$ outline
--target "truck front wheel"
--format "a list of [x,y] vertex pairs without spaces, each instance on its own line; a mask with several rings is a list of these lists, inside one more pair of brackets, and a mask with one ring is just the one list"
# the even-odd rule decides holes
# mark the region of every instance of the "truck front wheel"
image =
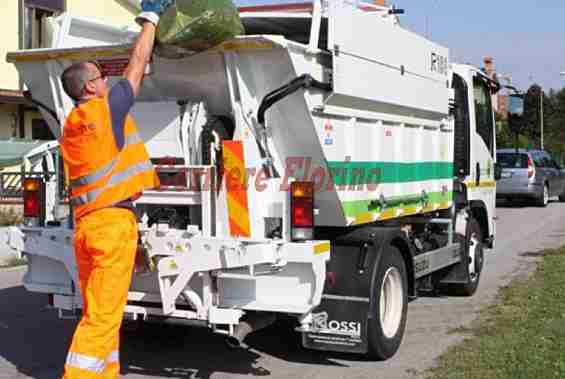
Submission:
[[460,284],[452,284],[450,290],[453,295],[468,296],[473,296],[478,287],[484,263],[484,256],[482,240],[482,232],[479,224],[474,218],[470,218],[467,224],[465,236],[458,236],[461,243],[461,248],[464,249],[462,257],[467,259],[468,271],[468,278],[467,282]]
[[408,296],[407,295],[407,276],[405,264],[401,254],[397,248],[391,246],[384,252],[379,264],[374,281],[372,299],[372,311],[368,323],[369,359],[385,360],[393,356],[401,344],[406,325]]

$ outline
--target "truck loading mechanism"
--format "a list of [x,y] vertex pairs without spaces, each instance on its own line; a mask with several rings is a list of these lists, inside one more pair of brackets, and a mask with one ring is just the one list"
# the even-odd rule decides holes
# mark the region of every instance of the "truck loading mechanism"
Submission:
[[[449,50],[403,28],[391,8],[367,7],[361,1],[314,1],[311,8],[297,12],[251,10],[241,14],[248,33],[208,51],[173,59],[155,55],[132,113],[164,185],[158,190],[148,191],[134,204],[140,220],[141,249],[154,265],[154,271],[138,268],[133,278],[125,315],[135,319],[203,326],[225,335],[231,345],[239,345],[248,333],[268,325],[280,316],[293,318],[305,348],[352,352],[378,359],[390,358],[400,347],[405,327],[408,301],[421,295],[452,294],[472,295],[477,291],[484,260],[484,250],[493,244],[495,234],[494,120],[488,79],[479,69],[449,62]],[[116,81],[132,46],[120,44],[85,46],[108,29],[75,19],[58,22],[71,28],[58,30],[53,49],[12,52],[7,58],[15,64],[32,95],[62,120],[72,107],[58,80],[62,70],[74,61],[97,58],[109,70],[111,84]],[[29,266],[24,282],[29,291],[51,294],[55,308],[70,312],[81,307],[72,242],[73,229],[67,218],[43,227],[22,227]],[[42,108],[56,136],[62,126]],[[364,42],[367,35],[387,35],[378,45]]]

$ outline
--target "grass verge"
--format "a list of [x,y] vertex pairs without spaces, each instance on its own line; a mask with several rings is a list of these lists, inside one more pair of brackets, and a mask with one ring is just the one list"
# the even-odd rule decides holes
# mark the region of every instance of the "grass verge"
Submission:
[[443,379],[490,378],[496,379],[509,378],[515,379],[530,378],[542,379],[547,378],[565,378],[565,247],[560,249],[545,251],[536,271],[530,278],[515,282],[501,291],[500,301],[484,310],[477,321],[470,328],[458,328],[454,333],[469,336],[461,343],[452,347],[439,358],[438,366],[425,373],[426,378]]

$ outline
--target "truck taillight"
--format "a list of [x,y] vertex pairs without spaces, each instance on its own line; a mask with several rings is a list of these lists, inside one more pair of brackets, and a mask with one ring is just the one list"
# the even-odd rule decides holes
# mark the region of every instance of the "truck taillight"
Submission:
[[312,182],[293,182],[290,189],[291,191],[291,236],[293,240],[307,240],[313,238],[314,222],[314,187]]
[[23,190],[24,212],[24,217],[35,218],[40,217],[41,213],[41,192],[42,184],[40,178],[26,178],[23,183]]
[[531,157],[528,156],[528,178],[532,178],[534,176],[535,172],[535,167],[533,162],[531,158]]

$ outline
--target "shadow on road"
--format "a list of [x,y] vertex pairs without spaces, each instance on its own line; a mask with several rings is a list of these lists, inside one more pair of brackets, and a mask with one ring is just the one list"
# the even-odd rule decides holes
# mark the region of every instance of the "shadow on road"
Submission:
[[166,325],[146,324],[135,330],[124,331],[122,347],[123,374],[133,374],[163,377],[187,377],[203,379],[209,378],[215,373],[261,376],[268,376],[272,373],[263,367],[259,359],[263,353],[288,361],[312,364],[340,365],[328,360],[323,354],[302,350],[299,345],[297,336],[283,324],[278,324],[254,334],[247,339],[247,347],[235,349],[227,347],[222,336],[214,334],[206,329]]
[[534,206],[532,202],[531,201],[523,200],[518,200],[518,199],[510,201],[509,200],[505,200],[497,199],[496,203],[496,207],[499,208],[523,208],[530,207]]
[[[266,355],[291,362],[320,365],[344,366],[333,361],[329,356],[319,352],[305,350],[300,347],[298,335],[292,331],[287,323],[278,323],[254,334],[246,340],[248,349],[232,349],[227,347],[222,336],[217,335],[206,329],[167,325],[146,324],[137,329],[123,328],[121,352],[122,375],[132,374],[160,378],[186,377],[204,379],[210,378],[212,374],[262,376],[268,376],[272,373],[261,366],[260,357]],[[60,377],[67,350],[76,322],[72,320],[58,320],[56,311],[46,308],[47,296],[28,292],[22,286],[0,289],[0,377],[16,377],[21,374],[37,379],[54,379]]]
[[[537,208],[543,208],[534,204],[533,200],[521,199],[515,199],[511,200],[501,199],[497,199],[496,204],[496,208],[517,208],[517,209],[530,207]],[[549,200],[549,207],[553,203],[561,203],[557,200]]]
[[21,374],[38,379],[52,379],[58,377],[63,363],[69,341],[75,324],[66,320],[59,320],[55,311],[46,309],[47,296],[27,292],[23,286],[0,289],[0,377],[14,378]]

